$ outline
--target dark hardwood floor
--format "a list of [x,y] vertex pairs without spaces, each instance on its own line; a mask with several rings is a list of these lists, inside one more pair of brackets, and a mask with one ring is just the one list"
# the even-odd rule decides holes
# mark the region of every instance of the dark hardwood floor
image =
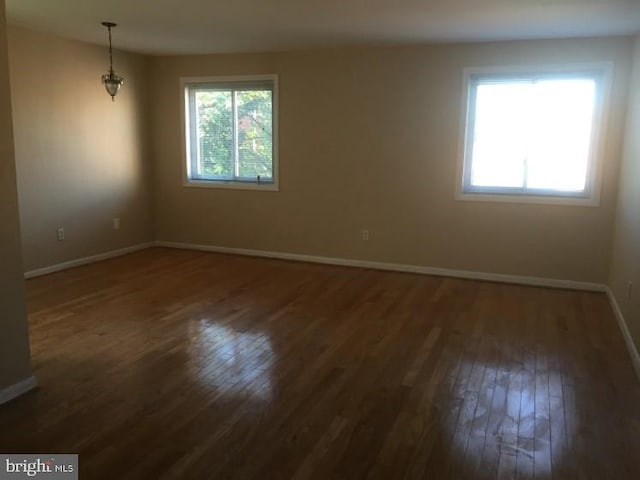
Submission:
[[79,453],[81,479],[333,479],[444,479],[543,478],[566,479],[640,479],[640,388],[605,294],[567,291],[165,249],[151,249],[127,256],[27,281],[33,362],[40,389],[0,408],[0,452]]

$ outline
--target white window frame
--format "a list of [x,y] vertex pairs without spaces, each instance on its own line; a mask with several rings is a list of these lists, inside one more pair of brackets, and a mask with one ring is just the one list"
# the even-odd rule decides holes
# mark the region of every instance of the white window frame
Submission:
[[[180,77],[182,140],[182,161],[183,187],[227,189],[271,191],[279,191],[279,157],[278,153],[279,97],[278,74],[261,74],[259,75],[220,76],[194,77]],[[239,87],[244,82],[272,82],[272,93],[273,150],[272,165],[273,176],[271,181],[267,182],[214,179],[203,179],[191,178],[191,120],[189,114],[189,87],[193,85],[201,85],[232,84],[237,83]]]
[[[597,62],[591,63],[556,65],[481,67],[465,68],[463,74],[463,86],[459,156],[455,195],[456,200],[517,203],[528,203],[598,207],[600,203],[602,168],[605,158],[605,138],[613,72],[613,62]],[[584,192],[560,192],[553,190],[542,190],[494,187],[476,187],[470,185],[471,155],[474,117],[475,113],[474,84],[475,79],[483,77],[500,79],[545,78],[566,78],[581,76],[595,79],[596,85],[596,94],[585,190]]]

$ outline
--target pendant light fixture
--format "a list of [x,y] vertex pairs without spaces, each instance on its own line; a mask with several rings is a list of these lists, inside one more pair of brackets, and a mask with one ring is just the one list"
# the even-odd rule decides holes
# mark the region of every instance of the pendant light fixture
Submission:
[[103,26],[107,27],[109,34],[109,48],[110,64],[109,73],[102,75],[102,81],[108,94],[112,97],[112,101],[114,101],[117,94],[124,81],[125,78],[115,73],[113,69],[112,43],[111,36],[111,29],[117,26],[117,24],[110,22],[102,22]]

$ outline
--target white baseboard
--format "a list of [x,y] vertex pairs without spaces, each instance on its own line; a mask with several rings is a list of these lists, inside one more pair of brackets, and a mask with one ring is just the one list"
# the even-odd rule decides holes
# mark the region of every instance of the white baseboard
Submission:
[[28,378],[10,386],[4,389],[0,390],[0,405],[8,402],[24,394],[33,389],[37,386],[37,382],[36,377],[32,376]]
[[636,347],[632,338],[623,314],[612,290],[608,286],[606,290],[611,305],[623,336],[625,343],[633,364],[637,376],[640,380],[640,355]]
[[65,262],[37,269],[25,272],[23,277],[27,279],[52,273],[71,268],[96,262],[120,256],[131,253],[154,246],[154,242],[148,242],[102,253]]
[[449,277],[534,286],[589,291],[606,292],[606,286],[595,283],[514,275],[459,270],[412,265],[328,257],[289,253],[195,244],[160,241],[155,241],[156,246],[180,249],[193,250],[288,260],[343,266],[364,268]]

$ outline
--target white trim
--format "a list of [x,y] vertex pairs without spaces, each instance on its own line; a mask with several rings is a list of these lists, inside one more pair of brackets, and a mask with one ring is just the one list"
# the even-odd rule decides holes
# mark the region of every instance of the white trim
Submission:
[[124,255],[148,248],[154,245],[154,242],[148,242],[102,253],[65,262],[41,268],[28,271],[24,273],[24,278],[27,279],[36,277],[68,269],[75,267],[92,263]]
[[[279,74],[258,74],[256,75],[217,76],[189,77],[183,77],[179,78],[181,99],[180,104],[182,160],[182,187],[245,190],[279,191]],[[272,96],[273,151],[272,166],[273,178],[271,182],[262,183],[227,180],[207,180],[190,178],[191,161],[189,133],[190,127],[187,115],[189,108],[189,98],[187,85],[197,83],[210,83],[241,82],[243,81],[269,81],[273,83]]]
[[455,199],[461,201],[483,202],[504,203],[537,204],[565,206],[598,207],[600,204],[599,199],[593,198],[570,197],[524,194],[519,195],[497,194],[473,193],[465,193],[461,191],[456,191]]
[[610,287],[606,287],[606,291],[612,308],[621,331],[628,351],[632,361],[637,376],[640,380],[640,355],[633,340],[622,312],[613,292]]
[[217,180],[199,180],[195,179],[191,180],[183,179],[183,187],[194,188],[232,189],[241,190],[279,191],[278,185],[274,182],[257,183],[253,182],[227,181]]
[[[463,69],[463,87],[461,107],[457,170],[454,198],[459,201],[520,203],[590,207],[599,207],[601,194],[603,165],[606,161],[606,139],[614,70],[614,63],[610,61],[596,62],[543,65],[521,65],[478,67],[470,67]],[[465,172],[468,167],[465,161],[468,137],[470,98],[470,86],[471,76],[475,74],[500,75],[528,75],[573,73],[583,71],[591,71],[601,76],[596,81],[598,85],[593,124],[591,143],[592,147],[588,164],[586,197],[557,194],[514,193],[506,192],[465,192]]]
[[37,380],[33,375],[4,389],[0,390],[0,405],[8,402],[28,392],[33,389],[37,387]]
[[340,258],[315,256],[311,255],[227,247],[162,241],[155,241],[156,246],[171,248],[261,257],[343,266],[421,274],[469,279],[534,286],[601,292],[606,292],[606,286],[595,283],[566,280],[514,275],[481,272],[422,266]]

